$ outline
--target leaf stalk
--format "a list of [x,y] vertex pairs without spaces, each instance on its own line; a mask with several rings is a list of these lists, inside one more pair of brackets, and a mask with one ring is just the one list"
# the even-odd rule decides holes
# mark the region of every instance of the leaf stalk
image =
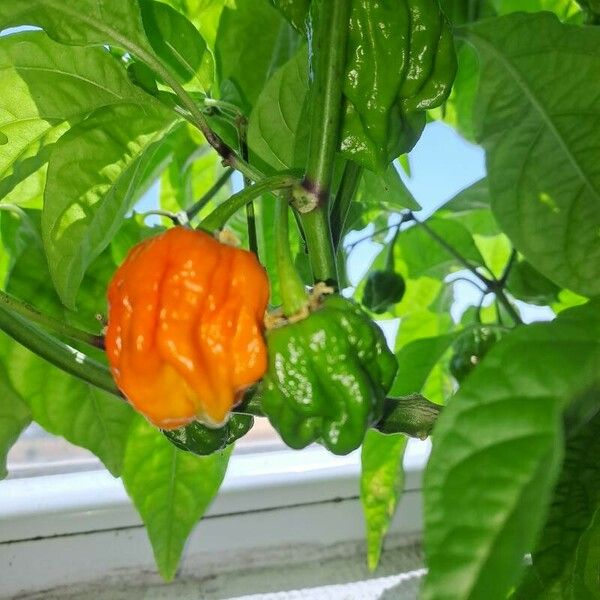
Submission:
[[329,205],[334,165],[339,144],[342,110],[342,94],[350,9],[350,3],[346,0],[316,0],[311,7],[311,24],[314,34],[310,36],[309,53],[313,76],[311,81],[309,102],[311,116],[307,164],[302,186],[308,205],[314,207],[307,212],[301,212],[300,217],[304,231],[314,279],[337,285],[337,268],[329,217]]
[[279,279],[283,313],[288,317],[296,314],[306,307],[308,300],[304,285],[294,265],[290,250],[289,239],[288,201],[284,196],[277,198],[277,206],[275,224],[277,270]]
[[233,195],[221,204],[203,220],[200,226],[204,231],[212,232],[222,229],[225,224],[235,213],[257,197],[265,193],[292,187],[297,184],[297,180],[289,174],[282,174],[266,178],[252,185]]
[[31,322],[39,324],[45,329],[63,337],[76,341],[82,342],[91,346],[102,349],[104,348],[104,340],[103,336],[83,331],[68,324],[41,313],[29,305],[19,300],[0,290],[0,305],[14,313],[17,314]]

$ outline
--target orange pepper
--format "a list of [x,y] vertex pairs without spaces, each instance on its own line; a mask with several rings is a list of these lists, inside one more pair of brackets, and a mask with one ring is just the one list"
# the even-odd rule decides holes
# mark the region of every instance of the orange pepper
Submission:
[[217,428],[225,423],[233,406],[240,401],[245,389],[262,377],[268,365],[263,323],[269,288],[266,272],[252,253],[220,243],[207,233],[180,227],[174,227],[133,247],[111,280],[108,290],[109,314],[106,335],[106,349],[111,370],[119,388],[135,408],[161,429],[174,429],[196,420]]

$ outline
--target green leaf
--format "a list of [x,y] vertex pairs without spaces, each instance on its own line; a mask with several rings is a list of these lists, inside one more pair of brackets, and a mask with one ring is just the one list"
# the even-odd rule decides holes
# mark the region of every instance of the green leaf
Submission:
[[588,598],[591,600],[596,600],[600,599],[600,588],[598,584],[599,576],[600,554],[600,506],[596,511],[589,526],[583,534],[580,540],[576,553],[576,561],[574,569],[573,588],[573,600],[580,598]]
[[300,32],[304,34],[306,33],[306,21],[309,12],[311,0],[271,0],[272,4],[277,7],[290,23]]
[[[98,456],[114,476],[119,474],[130,425],[134,412],[127,403],[61,371],[33,354],[3,334],[0,338],[0,364],[4,366],[10,384],[29,407],[33,419],[49,432],[63,437],[74,444],[86,448]],[[67,311],[61,304],[51,284],[42,249],[29,234],[27,250],[18,257],[11,272],[6,288],[7,292],[16,297],[35,304],[37,309],[48,315],[93,332],[92,327],[100,328],[94,315],[105,314],[106,303],[105,294],[108,279],[116,268],[108,254],[103,255],[91,267],[84,283],[77,313]],[[103,352],[98,351],[94,356],[100,361],[103,357]],[[32,212],[32,220],[37,220]]]
[[490,272],[497,278],[501,277],[508,263],[512,249],[512,245],[509,240],[505,235],[501,234],[494,236],[481,236],[474,233],[473,240],[483,259],[484,263]]
[[364,168],[355,196],[354,201],[360,203],[367,209],[376,208],[383,211],[396,212],[402,209],[420,210],[421,208],[403,182],[395,165],[391,163],[381,175]]
[[123,2],[119,0],[79,0],[76,4],[63,2],[62,0],[31,0],[26,3],[16,2],[3,2],[0,6],[0,29],[29,25],[42,27],[50,37],[62,43],[77,45],[92,45],[113,44],[117,47],[130,51],[141,58],[153,53],[153,49],[146,37],[139,8],[138,2]]
[[531,15],[515,14],[469,26],[466,37],[477,49],[482,67],[482,81],[477,102],[478,132],[487,153],[488,174],[493,210],[499,223],[515,245],[538,270],[558,284],[588,296],[600,293],[600,239],[597,234],[600,224],[600,157],[594,132],[600,115],[600,80],[594,75],[600,68],[600,29],[592,27],[582,28],[561,24],[553,14],[541,13]]
[[210,49],[214,50],[218,27],[222,12],[225,7],[235,8],[235,0],[167,0],[167,3],[171,5],[188,18],[200,32]]
[[222,11],[215,47],[215,58],[217,67],[218,79],[222,88],[224,82],[229,81],[236,87],[241,97],[242,107],[246,113],[254,106],[270,75],[294,54],[300,42],[300,38],[272,5],[266,0],[236,0],[234,8],[226,8]]
[[34,421],[49,432],[64,437],[67,441],[92,451],[114,476],[119,475],[133,411],[126,402],[68,375],[37,357],[9,338],[0,335],[0,361],[4,366],[12,386],[29,407]]
[[362,469],[361,473],[360,496],[367,527],[367,552],[368,566],[371,571],[375,570],[378,564],[382,549],[383,541],[395,512],[404,483],[404,475],[402,467],[402,462],[408,438],[402,434],[386,435],[371,429],[366,433],[361,452],[361,461]]
[[167,580],[171,580],[175,575],[185,543],[190,533],[202,516],[218,491],[226,471],[231,448],[203,458],[178,449],[163,436],[160,431],[138,416],[129,438],[122,475],[123,482],[146,526],[160,573]]
[[[25,25],[39,26],[54,40],[66,44],[87,46],[108,44],[127,51],[145,63],[164,79],[168,75],[176,80],[180,75],[183,81],[188,81],[190,72],[196,72],[196,63],[200,62],[205,68],[203,75],[207,77],[208,62],[210,58],[200,37],[185,17],[165,5],[149,0],[143,0],[145,21],[138,1],[106,0],[79,0],[76,4],[55,0],[31,0],[25,4],[13,2],[3,2],[0,8],[0,29]],[[160,39],[149,40],[144,27],[145,23],[149,28],[149,34],[156,38],[160,33]],[[152,15],[161,19],[160,25],[153,23]]]
[[22,431],[28,426],[31,421],[31,414],[29,409],[11,385],[2,364],[0,364],[0,480],[7,476],[6,461],[8,452],[19,436]]
[[[497,225],[490,230],[485,229],[482,232],[479,221],[474,222],[468,219],[474,215],[478,216],[482,213],[487,214],[490,208],[490,198],[488,182],[486,178],[478,181],[462,190],[455,196],[436,211],[436,214],[448,218],[460,219],[462,224],[466,226],[471,232],[488,233],[497,233],[499,230]],[[493,216],[490,216],[491,222],[495,224]]]
[[[397,245],[400,249],[402,257],[407,266],[409,277],[414,278],[425,275],[436,277],[442,277],[454,271],[466,268],[448,249],[432,238],[428,232],[418,224],[400,234]],[[426,221],[426,225],[440,238],[448,245],[453,248],[473,266],[482,266],[486,263],[475,244],[471,233],[457,221],[445,219],[434,215]]]
[[[402,490],[404,479],[402,464],[407,438],[401,435],[386,435],[370,429],[364,440],[362,450],[361,499],[367,527],[368,566],[371,570],[375,569],[379,561],[383,541],[396,510]],[[391,397],[420,392],[437,363],[455,339],[456,333],[429,338],[417,339],[407,344],[397,353],[398,371],[395,381],[389,393]]]
[[446,103],[430,112],[435,118],[442,119],[457,130],[462,136],[471,141],[475,139],[473,116],[475,106],[480,75],[478,62],[476,53],[473,48],[463,43],[457,46],[457,54],[458,68],[452,91]]
[[495,0],[478,0],[476,3],[471,0],[440,0],[440,5],[444,13],[453,25],[459,25],[473,21],[497,15],[492,5]]
[[308,120],[302,115],[308,88],[308,55],[306,46],[303,46],[292,58],[275,72],[262,90],[250,115],[248,126],[248,142],[251,159],[262,161],[274,171],[305,167],[308,143]]
[[[123,221],[121,226],[117,233],[112,240],[109,248],[111,258],[115,265],[120,265],[125,259],[132,247],[147,238],[164,232],[166,230],[161,227],[149,227],[144,225],[144,220],[142,216],[138,214],[134,214]],[[90,276],[91,269],[86,273],[86,277]]]
[[65,134],[56,145],[49,164],[42,222],[42,228],[50,272],[59,295],[66,305],[73,306],[78,288],[86,269],[92,261],[108,244],[138,194],[137,186],[141,183],[143,172],[160,143],[161,138],[172,123],[172,115],[161,107],[141,109],[134,105],[121,105],[100,110]]
[[456,332],[439,336],[416,339],[404,345],[396,355],[398,364],[398,370],[393,385],[389,392],[389,396],[401,396],[421,392],[430,374],[435,366],[450,347],[456,337]]
[[[549,590],[561,590],[560,598],[576,599],[600,598],[600,589],[598,585],[598,545],[596,515],[600,508],[600,468],[597,458],[600,447],[600,416],[596,415],[590,422],[585,425],[567,440],[563,469],[555,490],[548,518],[539,542],[532,556],[533,563],[514,599],[533,600],[547,598]],[[588,588],[590,568],[596,572],[594,585]],[[589,398],[597,411],[598,395],[596,391]],[[576,591],[580,585],[583,589]],[[595,538],[596,547],[592,542]]]
[[[195,202],[201,198],[213,185],[223,172],[223,168],[220,157],[215,152],[211,152],[204,139],[199,137],[188,123],[181,123],[170,131],[161,144],[161,148],[170,147],[170,162],[161,175],[160,190],[160,207],[164,210],[175,212],[189,208]],[[219,200],[224,200],[230,193],[230,185],[225,185],[204,210],[213,210]]]
[[55,143],[69,128],[69,124],[65,122],[50,128],[47,134],[43,135],[27,147],[16,161],[6,169],[4,178],[0,180],[0,200],[17,206],[33,208],[40,208],[45,184],[47,165],[48,160]]
[[0,85],[4,91],[0,98],[0,130],[8,142],[0,147],[0,198],[4,197],[19,183],[46,163],[53,145],[68,127],[68,123],[75,123],[97,108],[124,102],[143,104],[146,98],[128,79],[123,69],[104,48],[74,48],[64,46],[53,41],[40,31],[30,31],[0,38]]
[[202,91],[207,91],[212,84],[214,77],[214,65],[212,55],[208,50],[204,40],[194,25],[179,12],[166,4],[152,0],[139,0],[144,30],[153,50],[163,63],[183,84],[195,78],[200,86],[193,86]]
[[553,12],[562,20],[572,20],[575,16],[582,14],[580,8],[575,0],[491,0],[499,16],[513,12],[532,12],[549,11]]
[[598,303],[590,304],[563,312],[554,322],[521,327],[499,341],[468,378],[442,414],[434,431],[434,446],[425,476],[425,542],[429,571],[423,591],[423,599],[482,600],[504,599],[523,571],[523,555],[531,550],[543,523],[562,458],[562,412],[573,398],[596,381],[600,357]]
[[502,233],[490,208],[490,197],[487,179],[483,179],[463,190],[447,203],[440,208],[435,214],[458,222],[469,230],[473,236],[474,243],[482,256],[485,264],[496,277],[500,277],[504,271],[509,258],[512,246],[507,236]]

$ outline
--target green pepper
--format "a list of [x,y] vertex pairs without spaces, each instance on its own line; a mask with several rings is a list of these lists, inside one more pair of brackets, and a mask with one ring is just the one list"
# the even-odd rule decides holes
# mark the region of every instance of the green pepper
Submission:
[[410,57],[408,69],[400,90],[400,95],[404,98],[409,98],[416,95],[428,79],[432,71],[436,56],[438,43],[443,26],[443,16],[437,6],[437,0],[410,0],[408,8],[409,10],[411,27],[410,28]]
[[162,430],[162,432],[174,445],[183,450],[202,456],[208,455],[223,449],[245,435],[253,426],[254,420],[251,415],[233,414],[225,426],[218,428],[210,428],[198,422],[194,422],[184,427],[173,430]]
[[402,99],[404,111],[411,112],[428,110],[441,105],[449,96],[457,69],[457,61],[452,33],[444,17],[431,71],[416,95]]
[[482,325],[468,330],[458,338],[453,347],[454,353],[450,360],[449,368],[451,373],[460,384],[466,377],[477,365],[498,340],[500,336],[499,328]]
[[[386,154],[393,150],[387,146],[390,140],[394,146],[399,134],[402,120],[397,103],[398,90],[408,67],[410,17],[406,3],[395,0],[353,0],[350,14],[348,44],[344,82],[344,94],[347,100],[346,119],[343,136],[342,149],[347,151],[350,138],[353,142],[357,128],[363,129],[358,139],[369,146],[370,153],[381,152],[378,148],[387,148]],[[394,129],[391,136],[389,129]]]
[[362,304],[371,311],[378,314],[381,314],[387,311],[394,305],[401,301],[404,295],[406,287],[404,279],[401,275],[392,271],[382,270],[378,270],[372,272],[368,275],[363,293]]
[[[344,73],[344,112],[340,148],[342,156],[380,173],[396,157],[411,150],[420,136],[425,125],[425,111],[442,104],[449,94],[457,70],[457,60],[450,26],[437,0],[348,0],[351,4],[346,62]],[[271,0],[295,28],[306,34],[310,0]]]
[[395,271],[395,246],[400,234],[400,226],[398,226],[392,239],[388,245],[384,270],[377,270],[370,273],[366,280],[362,298],[362,304],[371,311],[378,314],[382,314],[402,300],[406,289],[406,285],[403,277]]
[[346,105],[342,131],[341,152],[347,158],[355,161],[372,170],[381,171],[394,158],[412,149],[425,124],[424,111],[442,104],[450,93],[457,66],[452,34],[447,20],[441,11],[438,0],[353,0],[350,20],[344,91]]
[[345,454],[355,449],[361,444],[367,429],[381,418],[384,398],[393,381],[397,368],[395,357],[388,348],[382,332],[355,303],[336,295],[326,296],[318,308],[305,318],[270,330],[267,334],[269,353],[269,367],[263,382],[263,410],[286,444],[298,450],[317,440],[335,454]]
[[273,4],[293,26],[295,28],[300,32],[306,34],[306,26],[311,0],[271,0]]

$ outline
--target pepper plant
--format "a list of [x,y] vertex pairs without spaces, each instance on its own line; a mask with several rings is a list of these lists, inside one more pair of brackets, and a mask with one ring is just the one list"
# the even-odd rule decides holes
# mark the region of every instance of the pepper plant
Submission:
[[[174,577],[186,538],[217,493],[235,442],[267,416],[286,444],[299,449],[314,441],[339,454],[362,448],[361,496],[366,522],[369,567],[375,568],[402,489],[402,458],[408,437],[432,438],[433,448],[424,479],[424,547],[427,569],[422,599],[599,599],[600,475],[599,461],[600,271],[600,7],[595,0],[269,0],[3,0],[0,4],[0,350],[0,467],[4,476],[7,451],[31,422],[95,453],[114,476],[121,477],[148,530],[159,570],[166,579]],[[411,152],[428,121],[440,120],[485,150],[487,175],[426,218],[405,185]],[[348,255],[367,239],[381,248],[362,281],[350,281],[346,271]],[[452,312],[455,285],[462,279],[472,287],[474,301],[461,315]],[[373,318],[400,320],[394,347],[389,348]],[[547,307],[551,321],[524,324],[533,304]],[[152,220],[142,207],[148,192],[159,196]],[[229,362],[217,359],[228,343]]]

